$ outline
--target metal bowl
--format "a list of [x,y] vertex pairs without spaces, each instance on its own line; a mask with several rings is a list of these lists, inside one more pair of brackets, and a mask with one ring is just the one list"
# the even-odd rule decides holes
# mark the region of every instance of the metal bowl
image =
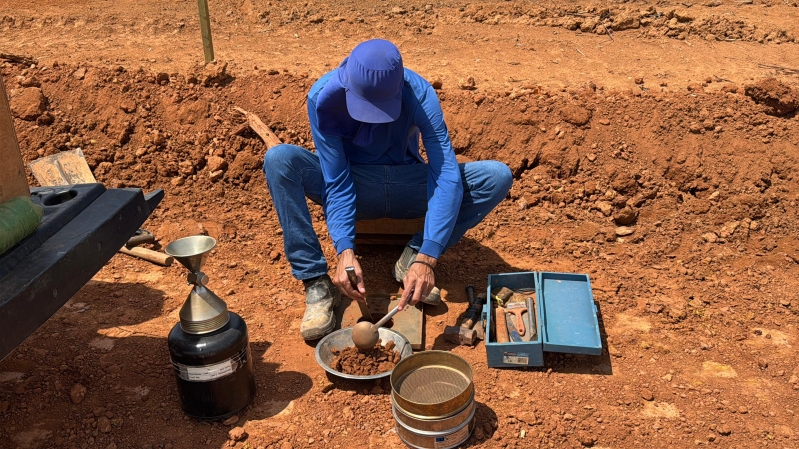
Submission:
[[[338,371],[332,368],[331,364],[335,356],[332,350],[341,350],[348,347],[354,346],[352,339],[352,328],[346,328],[334,332],[322,338],[318,343],[315,350],[315,355],[317,363],[329,373],[338,377],[353,380],[372,380],[384,378],[391,375],[392,370],[372,375],[362,376],[347,374]],[[393,330],[382,327],[378,329],[379,337],[384,346],[389,341],[394,341],[396,350],[400,353],[401,360],[412,354],[413,351],[409,342],[403,335]]]

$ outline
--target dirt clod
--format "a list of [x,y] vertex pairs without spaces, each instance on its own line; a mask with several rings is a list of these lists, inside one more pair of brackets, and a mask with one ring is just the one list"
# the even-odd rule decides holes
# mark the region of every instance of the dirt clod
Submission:
[[460,89],[467,90],[472,90],[476,89],[476,84],[475,79],[471,76],[467,76],[467,77],[459,80],[458,85]]
[[136,103],[132,100],[128,99],[124,99],[120,104],[120,109],[129,114],[135,112],[137,108],[137,107]]
[[87,70],[85,67],[80,67],[72,73],[72,75],[75,79],[79,80],[83,80],[86,76]]
[[585,431],[580,431],[578,434],[578,439],[581,445],[586,447],[590,447],[595,445],[598,439],[592,434]]
[[576,126],[584,126],[589,122],[592,116],[592,112],[589,110],[580,106],[574,105],[566,105],[561,110],[561,115],[564,121]]
[[97,422],[97,426],[98,430],[102,433],[107,433],[111,432],[112,428],[110,420],[104,416],[103,416],[99,418]]
[[46,99],[41,90],[35,87],[21,89],[21,92],[11,95],[10,104],[10,108],[14,116],[23,120],[30,121],[36,120],[46,109]]
[[766,113],[777,116],[783,116],[791,113],[799,107],[799,94],[793,89],[774,78],[768,78],[753,84],[745,86],[745,94],[757,103],[767,107]]
[[203,86],[208,87],[216,84],[219,85],[223,84],[228,81],[231,77],[227,72],[228,63],[215,61],[205,65],[202,72],[200,79]]
[[228,165],[226,161],[222,158],[218,156],[209,156],[207,164],[208,170],[211,172],[223,171],[227,169]]
[[620,226],[615,229],[615,235],[621,237],[628,236],[634,233],[635,229],[631,227],[624,226]]
[[631,224],[635,222],[639,213],[634,209],[628,206],[627,206],[617,212],[613,217],[616,224],[620,226],[626,226]]
[[235,427],[228,432],[229,439],[235,442],[242,441],[248,437],[248,434],[243,427]]
[[87,393],[87,389],[82,385],[78,383],[74,385],[70,392],[70,398],[74,404],[80,404],[85,397]]
[[364,351],[353,346],[345,348],[339,352],[334,350],[335,356],[331,365],[333,369],[346,374],[364,376],[377,374],[392,370],[395,365],[399,362],[401,357],[398,351],[395,350],[395,342],[389,341],[384,347],[380,339],[374,348]]

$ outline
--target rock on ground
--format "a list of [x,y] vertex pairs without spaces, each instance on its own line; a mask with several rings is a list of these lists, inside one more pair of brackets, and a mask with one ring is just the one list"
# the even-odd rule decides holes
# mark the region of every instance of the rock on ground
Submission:
[[620,226],[625,226],[631,224],[636,220],[638,215],[637,211],[630,207],[627,206],[617,212],[613,217],[616,224]]
[[215,156],[210,156],[207,162],[208,170],[211,172],[216,172],[220,170],[227,170],[228,164],[223,157]]
[[22,89],[20,93],[12,96],[10,100],[10,107],[11,111],[14,116],[23,120],[30,121],[36,120],[46,109],[46,98],[39,88],[32,87]]
[[223,425],[232,425],[238,422],[239,418],[238,415],[234,415],[223,421]]
[[566,105],[561,110],[561,115],[564,121],[576,126],[584,126],[589,122],[592,116],[592,112],[585,108],[575,105]]
[[766,106],[768,115],[783,116],[791,113],[799,107],[799,94],[790,87],[773,78],[768,78],[754,84],[745,86],[745,94],[757,103]]
[[207,87],[212,86],[215,84],[224,85],[231,77],[226,71],[228,66],[227,62],[218,62],[214,61],[205,65],[200,79],[203,86]]

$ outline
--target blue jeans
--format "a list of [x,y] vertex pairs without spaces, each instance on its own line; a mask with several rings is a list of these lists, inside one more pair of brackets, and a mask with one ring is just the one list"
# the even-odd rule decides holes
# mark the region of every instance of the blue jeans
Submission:
[[[305,196],[321,206],[324,183],[319,156],[299,146],[284,144],[268,149],[264,161],[264,172],[284,236],[284,248],[294,276],[300,280],[311,279],[328,273],[328,266],[312,223]],[[368,220],[381,218],[412,219],[424,217],[427,211],[427,184],[428,168],[426,164],[392,166],[378,165],[351,165],[351,172],[356,192],[356,220]],[[452,234],[445,246],[445,250],[458,242],[468,230],[474,227],[506,197],[512,183],[512,173],[505,164],[495,161],[479,161],[459,165],[463,184],[463,200]],[[413,236],[408,245],[418,251],[423,242],[423,232]]]

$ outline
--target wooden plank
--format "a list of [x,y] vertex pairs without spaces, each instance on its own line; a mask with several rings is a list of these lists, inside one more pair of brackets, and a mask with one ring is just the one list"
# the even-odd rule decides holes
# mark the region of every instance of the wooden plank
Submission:
[[198,4],[200,20],[201,31],[204,51],[205,61],[210,62],[214,60],[214,53],[213,46],[210,23],[210,17],[208,4],[208,0],[198,0]]
[[255,114],[242,109],[243,108],[236,107],[234,109],[247,117],[249,127],[257,134],[260,136],[269,149],[275,146],[282,144],[281,140],[277,137],[267,125],[263,123],[259,117]]
[[394,219],[384,218],[373,220],[362,220],[356,222],[356,233],[365,234],[389,234],[412,235],[424,229],[424,218],[412,219]]
[[63,152],[35,160],[28,164],[30,169],[41,186],[60,186],[78,184],[96,183],[97,182],[84,158],[82,151],[79,149]]
[[403,234],[366,234],[356,233],[355,240],[355,245],[389,245],[404,246],[408,243],[412,236]]
[[23,160],[13,125],[13,121],[3,79],[0,75],[0,204],[12,198],[19,196],[29,196],[30,192]]

